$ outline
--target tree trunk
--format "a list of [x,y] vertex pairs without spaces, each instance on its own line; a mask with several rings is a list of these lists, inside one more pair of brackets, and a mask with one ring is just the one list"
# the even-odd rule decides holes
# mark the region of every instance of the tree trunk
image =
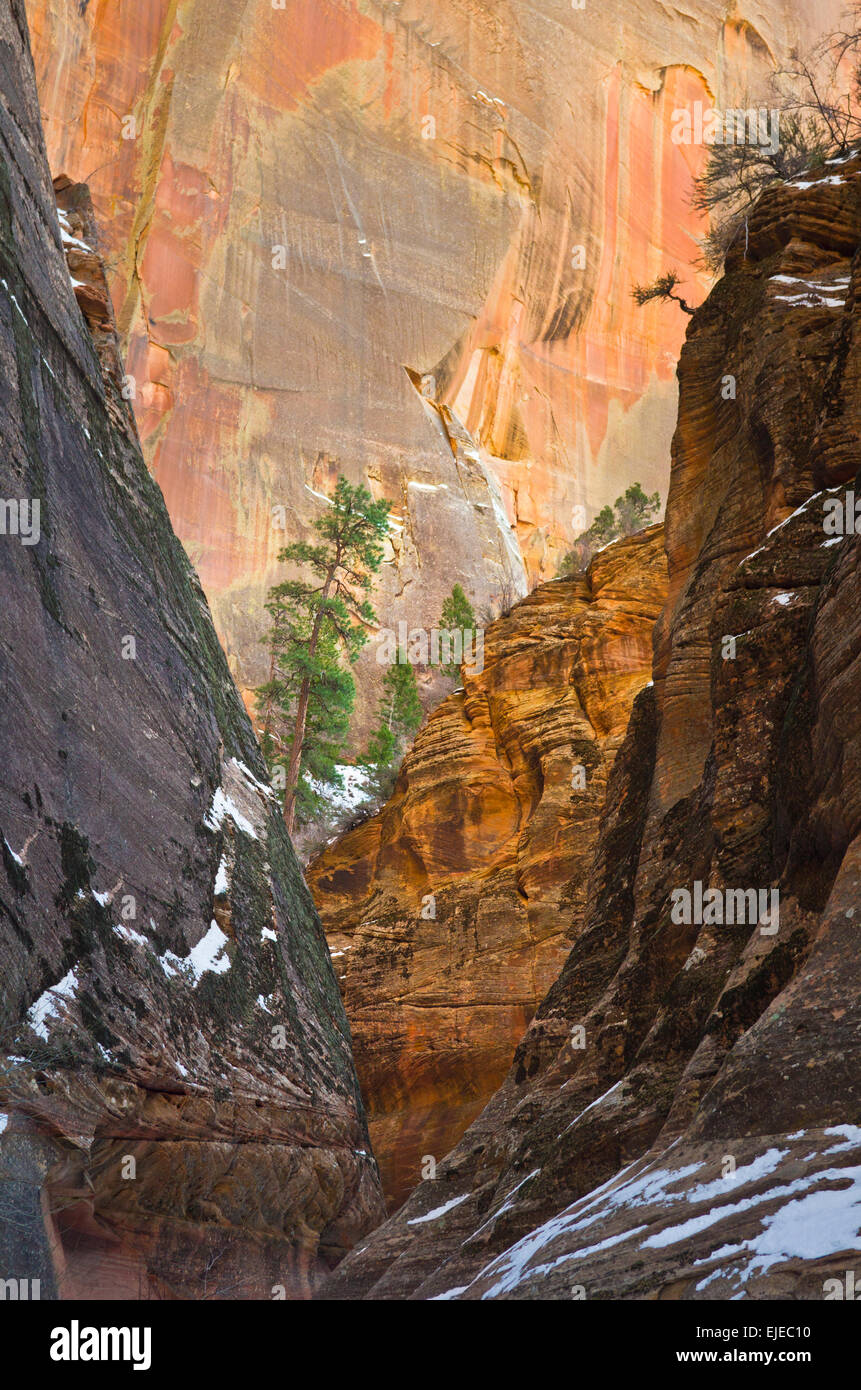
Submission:
[[[310,679],[306,677],[301,686],[298,699],[290,761],[288,769],[284,808],[284,819],[288,834],[292,835],[295,815],[295,807],[308,707],[310,691]],[[313,647],[309,643],[309,653],[313,656],[316,642]]]
[[[295,817],[295,808],[310,693],[310,678],[306,677],[303,681],[299,692],[290,761],[288,769],[284,806],[284,820],[288,833],[292,836]],[[313,657],[316,651],[323,614],[323,606],[328,596],[337,566],[330,570],[321,595],[320,606],[314,621],[309,641],[309,656]]]

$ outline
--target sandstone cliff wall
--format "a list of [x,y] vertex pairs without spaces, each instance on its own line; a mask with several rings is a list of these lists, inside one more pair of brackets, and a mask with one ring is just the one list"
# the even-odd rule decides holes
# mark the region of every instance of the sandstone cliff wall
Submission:
[[[858,274],[861,239],[861,159],[856,157],[765,194],[751,220],[749,246],[734,249],[724,276],[693,320],[680,363],[680,406],[666,523],[671,595],[656,632],[655,685],[641,692],[609,779],[584,928],[519,1047],[503,1085],[431,1182],[420,1183],[404,1208],[349,1258],[329,1288],[330,1296],[485,1298],[822,1298],[826,1278],[840,1277],[857,1257],[861,1099],[858,921],[861,914],[859,535],[828,533],[826,503],[853,501],[861,489]],[[719,894],[720,912],[685,915],[674,893],[698,884]],[[767,912],[728,916],[728,891],[765,891]]]
[[586,911],[588,878],[609,769],[622,738],[634,698],[651,678],[652,628],[667,593],[662,526],[655,526],[636,537],[613,544],[595,557],[585,577],[543,584],[486,632],[483,672],[464,671],[465,688],[442,701],[406,756],[394,795],[380,813],[340,839],[309,867],[308,878],[339,971],[374,1145],[389,1200],[397,1205],[420,1178],[423,1159],[445,1155],[505,1077],[517,1042],[568,955]]
[[[516,596],[546,577],[590,514],[635,479],[664,493],[676,402],[675,365],[687,322],[673,306],[635,308],[629,287],[672,264],[685,271],[701,229],[689,206],[690,181],[704,151],[669,141],[673,110],[696,100],[730,106],[764,91],[764,76],[790,49],[837,23],[843,0],[691,1],[682,13],[656,0],[590,0],[581,11],[565,0],[289,0],[279,9],[266,0],[113,0],[111,5],[28,0],[51,168],[90,184],[103,237],[145,454],[198,573],[241,688],[260,680],[262,604],[281,544],[309,528],[339,467],[394,500],[397,520],[378,602],[383,621],[429,625],[455,579],[482,605],[495,596]],[[368,693],[379,673],[366,659],[360,686]],[[694,276],[685,291],[697,303],[706,283]]]
[[349,1034],[324,938],[264,775],[260,754],[196,579],[141,455],[133,420],[121,393],[122,371],[86,189],[59,181],[59,219],[43,144],[23,5],[2,0],[0,20],[0,491],[6,501],[1,548],[0,684],[3,702],[0,801],[0,1263],[4,1278],[41,1280],[41,1297],[209,1298],[271,1297],[275,1284],[300,1297],[379,1218],[382,1203],[351,1058]]

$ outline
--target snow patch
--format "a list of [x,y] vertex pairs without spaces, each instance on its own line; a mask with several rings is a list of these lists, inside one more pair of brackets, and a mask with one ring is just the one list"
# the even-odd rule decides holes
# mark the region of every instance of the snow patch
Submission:
[[456,1207],[466,1200],[472,1194],[468,1193],[452,1199],[441,1206],[422,1216],[408,1220],[407,1224],[412,1225],[424,1224],[437,1219],[450,1210]]
[[213,919],[207,933],[189,954],[188,961],[198,982],[204,973],[224,974],[230,967],[230,959],[225,950],[228,942],[227,936]]
[[146,937],[132,928],[124,924],[117,924],[113,926],[113,932],[121,938],[131,944],[146,947],[150,944]]
[[227,893],[229,886],[229,882],[227,870],[227,857],[223,855],[219,864],[213,888],[214,897],[220,896]]
[[224,819],[229,817],[240,831],[254,839],[258,838],[256,830],[251,823],[239,810],[229,796],[225,794],[223,788],[219,787],[214,794],[210,810],[204,818],[204,824],[210,829],[215,831],[222,827]]
[[190,976],[195,987],[205,973],[223,974],[230,968],[231,962],[225,948],[229,940],[214,919],[208,931],[184,959],[169,950],[158,960],[169,979],[179,974]]
[[73,999],[78,983],[76,971],[77,967],[73,967],[61,980],[43,993],[27,1012],[27,1020],[32,1029],[44,1040],[48,1039],[49,1025],[61,1019],[65,1011],[65,1003]]
[[341,789],[329,787],[310,778],[309,784],[314,792],[325,799],[336,815],[346,812],[353,812],[369,801],[368,772],[363,768],[350,765],[337,764],[335,769],[341,776],[344,784]]

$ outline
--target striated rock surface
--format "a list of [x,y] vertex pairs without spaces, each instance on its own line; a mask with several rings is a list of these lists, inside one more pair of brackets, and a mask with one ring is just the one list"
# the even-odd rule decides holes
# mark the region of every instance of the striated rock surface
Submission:
[[569,953],[587,907],[587,881],[609,769],[623,736],[634,697],[651,677],[652,627],[667,594],[662,527],[655,526],[596,555],[586,576],[544,584],[486,631],[483,671],[464,670],[465,689],[452,694],[435,710],[405,759],[394,795],[381,812],[340,839],[309,867],[308,880],[339,970],[374,1145],[389,1201],[399,1202],[420,1178],[424,1158],[441,1159],[494,1092],[508,1069],[515,1046]]
[[351,1057],[349,1032],[323,935],[272,797],[250,725],[219,645],[203,595],[144,463],[123,386],[113,322],[86,189],[58,179],[58,213],[44,149],[23,4],[2,0],[0,11],[0,465],[3,505],[0,682],[3,698],[0,834],[0,1263],[4,1278],[40,1280],[42,1298],[270,1298],[274,1287],[301,1298],[381,1215],[382,1201]]
[[[681,10],[657,0],[438,0],[253,0],[113,0],[110,5],[27,0],[51,168],[90,184],[105,246],[144,450],[208,597],[233,670],[245,690],[263,678],[262,605],[280,547],[309,528],[339,467],[394,500],[396,527],[377,605],[384,622],[429,626],[455,580],[481,605],[525,593],[525,582],[549,578],[586,517],[635,479],[664,493],[676,403],[675,366],[687,319],[672,306],[635,307],[630,284],[690,263],[700,226],[689,204],[690,183],[704,150],[670,141],[674,110],[694,102],[732,107],[764,92],[767,71],[840,18],[844,0],[690,0]],[[363,719],[379,671],[365,658],[360,668]],[[697,303],[706,286],[694,276],[684,292]]]
[[[748,247],[732,251],[725,276],[693,319],[680,364],[680,407],[666,523],[671,595],[656,634],[655,684],[638,695],[624,742],[610,774],[584,924],[563,970],[527,1030],[503,1085],[431,1181],[420,1183],[404,1208],[347,1260],[328,1287],[329,1296],[487,1298],[822,1299],[826,1280],[858,1266],[861,1118],[861,954],[861,693],[858,534],[829,534],[827,503],[861,494],[859,380],[861,159],[854,158],[764,195],[750,223]],[[718,889],[720,909],[684,917],[678,892]],[[756,909],[730,916],[728,893],[756,890]]]

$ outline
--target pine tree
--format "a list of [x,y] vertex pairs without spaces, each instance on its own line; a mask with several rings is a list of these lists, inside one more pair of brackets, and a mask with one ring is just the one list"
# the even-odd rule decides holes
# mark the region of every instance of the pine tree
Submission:
[[649,525],[653,517],[660,509],[660,494],[656,492],[650,496],[646,494],[639,483],[636,482],[629,486],[623,496],[616,499],[615,508],[617,534],[623,536],[632,535]]
[[631,295],[640,307],[654,300],[675,301],[688,315],[693,315],[695,311],[682,296],[674,293],[676,287],[680,282],[680,278],[675,270],[670,270],[659,276],[648,285],[635,284],[632,288]]
[[322,800],[312,783],[323,789],[343,785],[334,764],[345,744],[355,695],[353,676],[340,662],[354,663],[367,638],[366,627],[376,619],[372,606],[362,595],[372,588],[371,575],[379,570],[383,555],[382,541],[388,530],[389,502],[375,502],[364,485],[352,486],[343,475],[338,480],[331,504],[314,525],[322,543],[293,542],[280,552],[278,561],[302,566],[317,582],[305,578],[285,581],[271,588],[266,605],[272,621],[267,640],[270,652],[270,679],[255,692],[262,724],[262,746],[272,770],[280,768],[284,787],[284,820],[290,833],[297,815],[306,821]]
[[[465,648],[468,634],[474,633],[476,628],[476,615],[460,584],[455,584],[449,597],[444,601],[440,623],[440,630],[453,632],[461,632]],[[460,680],[460,665],[456,663],[441,664],[440,669],[453,680]]]
[[582,572],[597,551],[619,537],[632,535],[648,526],[656,513],[660,511],[661,501],[659,492],[648,496],[636,481],[616,500],[615,507],[606,504],[594,519],[590,527],[577,538],[573,547],[564,557],[559,567],[558,576],[564,577]]
[[369,790],[378,802],[387,799],[393,789],[406,747],[422,722],[423,712],[419,697],[414,667],[405,660],[399,660],[388,668],[383,683],[383,690],[380,703],[380,722],[370,739],[367,752],[360,761],[369,773]]

